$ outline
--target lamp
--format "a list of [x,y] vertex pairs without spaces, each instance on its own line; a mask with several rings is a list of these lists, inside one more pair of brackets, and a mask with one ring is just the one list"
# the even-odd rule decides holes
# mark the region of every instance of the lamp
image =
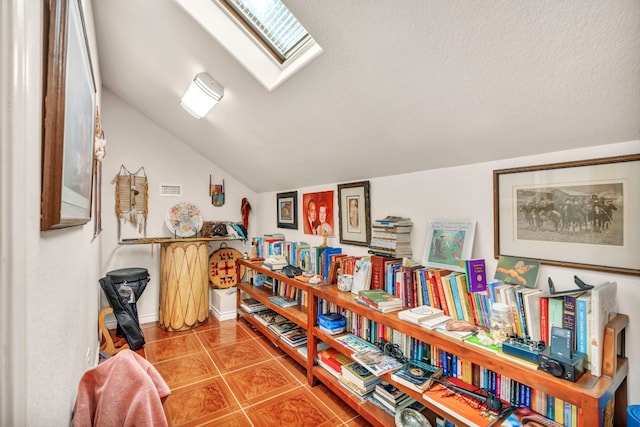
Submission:
[[224,95],[224,88],[217,82],[205,71],[196,75],[192,82],[180,101],[180,105],[188,112],[198,119],[203,118]]

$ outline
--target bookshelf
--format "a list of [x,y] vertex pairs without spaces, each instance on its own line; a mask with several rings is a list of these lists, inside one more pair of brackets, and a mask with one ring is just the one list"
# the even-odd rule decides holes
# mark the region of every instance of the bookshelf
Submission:
[[[255,326],[302,365],[307,367],[308,384],[323,383],[372,424],[378,426],[393,425],[393,418],[371,402],[363,402],[339,385],[337,379],[320,366],[314,364],[317,342],[321,340],[342,352],[349,353],[341,344],[315,326],[319,300],[324,300],[405,334],[414,337],[509,378],[575,405],[582,411],[583,426],[600,426],[605,416],[610,413],[614,420],[614,425],[624,425],[626,419],[628,362],[624,352],[624,336],[628,321],[628,316],[620,314],[608,324],[605,330],[603,376],[594,378],[588,371],[575,383],[560,379],[538,370],[536,365],[490,351],[433,330],[429,330],[399,319],[396,313],[379,313],[356,302],[355,295],[337,290],[336,286],[324,284],[313,286],[262,267],[261,263],[239,260],[244,266],[308,291],[308,306],[303,309],[282,308],[268,302],[271,291],[258,288],[246,282],[239,285],[239,289],[307,329],[308,337],[308,357],[305,361],[294,348],[292,352],[284,345],[280,345],[270,331],[260,325]],[[381,377],[426,406],[434,413],[459,425],[466,425],[452,413],[430,404],[418,393],[392,381],[389,373]],[[239,315],[243,315],[253,325],[258,322],[242,314],[238,308]],[[610,402],[616,402],[612,408]]]

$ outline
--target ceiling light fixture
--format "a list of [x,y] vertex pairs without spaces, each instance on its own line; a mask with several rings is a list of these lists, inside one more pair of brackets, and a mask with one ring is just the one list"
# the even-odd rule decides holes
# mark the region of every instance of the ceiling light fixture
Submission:
[[217,82],[205,71],[196,75],[192,82],[180,101],[180,105],[188,112],[198,119],[203,118],[224,95],[224,88]]

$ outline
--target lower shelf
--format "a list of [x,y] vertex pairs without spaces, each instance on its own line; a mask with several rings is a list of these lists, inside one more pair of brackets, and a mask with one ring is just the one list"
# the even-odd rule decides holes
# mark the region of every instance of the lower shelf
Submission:
[[314,366],[313,371],[313,375],[333,392],[338,396],[360,415],[373,425],[382,427],[395,425],[393,417],[372,403],[367,401],[361,401],[354,395],[340,385],[337,379],[320,366]]
[[307,364],[306,358],[301,355],[298,351],[298,347],[291,347],[281,340],[279,338],[275,333],[258,321],[250,314],[245,312],[240,308],[238,308],[238,317],[242,318],[254,327],[276,347],[280,349],[301,365],[306,368]]

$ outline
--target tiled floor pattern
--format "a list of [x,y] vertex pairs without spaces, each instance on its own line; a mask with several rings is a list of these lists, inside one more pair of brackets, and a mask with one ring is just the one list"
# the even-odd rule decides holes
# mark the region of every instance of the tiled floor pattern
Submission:
[[243,320],[219,321],[211,315],[208,323],[193,330],[177,332],[167,332],[157,327],[155,323],[142,325],[146,342],[144,349],[147,359],[156,367],[173,391],[163,404],[170,426],[252,426],[261,427],[370,426],[367,422],[322,384],[311,388],[307,383],[305,370],[292,359],[273,345]]

